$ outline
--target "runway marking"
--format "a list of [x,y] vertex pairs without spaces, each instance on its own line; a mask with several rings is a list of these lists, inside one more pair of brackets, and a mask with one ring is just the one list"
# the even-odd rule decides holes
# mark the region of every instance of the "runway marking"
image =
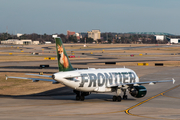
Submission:
[[124,110],[120,111],[108,112],[97,113],[83,114],[66,114],[52,115],[48,115],[51,116],[73,116],[86,115],[98,115],[107,114],[111,114],[115,113],[124,112]]
[[180,98],[176,97],[169,96],[162,94],[162,96],[171,98],[180,99]]
[[[61,103],[57,104],[59,103],[55,104],[42,104],[38,105],[40,104],[36,105],[28,105],[14,106],[0,106],[0,108],[7,107],[27,107],[40,106],[49,106],[62,105],[67,105],[78,104],[82,104],[82,102],[71,102],[73,103]],[[84,103],[99,103],[99,101],[95,102],[83,102]],[[108,102],[106,101],[101,101],[101,103],[104,102]]]
[[[14,106],[1,106],[1,108],[5,107],[3,108],[10,107],[20,107],[18,108],[25,107],[31,107],[36,106],[34,107],[39,106],[48,106],[63,105],[69,105],[76,104],[90,103],[100,103],[104,102],[102,103],[107,102],[109,101],[100,101],[102,102],[97,101],[89,102],[85,102],[85,101],[82,103],[82,101],[78,101],[78,102],[67,103],[53,104],[48,104],[34,105],[28,105]],[[123,114],[124,110],[121,111],[107,112],[94,113],[84,114],[64,114],[50,115],[46,115],[49,116],[72,116],[87,115],[95,115],[106,114],[110,114],[122,112]]]
[[173,119],[161,118],[152,117],[137,115],[133,114],[129,112],[130,110],[143,104],[144,103],[145,103],[159,96],[163,96],[164,94],[165,93],[166,93],[174,89],[179,87],[180,85],[178,85],[165,91],[156,95],[145,100],[129,108],[124,111],[126,114],[133,116],[141,117],[145,118],[158,119],[172,120]]

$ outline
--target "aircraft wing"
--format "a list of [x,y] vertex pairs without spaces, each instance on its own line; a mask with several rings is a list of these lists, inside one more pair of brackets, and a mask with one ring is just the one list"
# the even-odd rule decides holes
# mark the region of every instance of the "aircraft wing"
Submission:
[[38,76],[43,77],[47,77],[52,78],[52,76],[46,75],[33,74],[25,74],[27,75]]
[[6,75],[6,80],[9,78],[24,79],[31,80],[34,82],[43,81],[48,81],[53,83],[51,84],[55,84],[59,83],[59,82],[52,79],[47,79],[35,78],[31,78],[21,77],[7,76]]
[[111,85],[106,86],[109,87],[116,87],[129,86],[133,86],[137,85],[146,84],[153,85],[157,83],[171,82],[173,82],[174,85],[175,81],[172,77],[172,80],[168,80],[154,81],[141,82],[129,83],[122,83]]

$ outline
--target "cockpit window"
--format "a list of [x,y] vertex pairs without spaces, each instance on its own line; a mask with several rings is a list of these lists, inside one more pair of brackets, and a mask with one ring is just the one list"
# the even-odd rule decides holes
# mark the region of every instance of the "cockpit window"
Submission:
[[69,80],[74,80],[74,78],[65,78]]

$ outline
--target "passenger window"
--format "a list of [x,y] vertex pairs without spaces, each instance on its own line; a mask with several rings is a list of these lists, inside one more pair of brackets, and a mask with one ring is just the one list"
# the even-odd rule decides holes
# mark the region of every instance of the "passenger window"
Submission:
[[123,72],[120,74],[127,74],[127,72]]

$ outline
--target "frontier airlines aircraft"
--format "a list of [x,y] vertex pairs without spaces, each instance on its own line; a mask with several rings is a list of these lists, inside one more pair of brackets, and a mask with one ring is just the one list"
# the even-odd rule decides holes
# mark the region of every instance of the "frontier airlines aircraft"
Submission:
[[[99,93],[114,92],[117,94],[113,96],[112,100],[115,101],[121,101],[122,98],[127,99],[127,97],[126,92],[129,91],[130,95],[131,95],[136,98],[140,98],[145,96],[147,92],[146,88],[141,84],[148,84],[152,85],[158,83],[169,82],[173,82],[173,85],[175,81],[174,79],[170,80],[152,81],[146,82],[141,82],[139,81],[139,77],[137,75],[133,70],[125,68],[117,68],[99,69],[91,68],[83,70],[77,70],[73,68],[69,60],[66,52],[62,42],[61,38],[57,37],[56,39],[55,37],[56,43],[56,49],[58,62],[59,72],[56,73],[51,76],[45,75],[32,74],[28,74],[26,75],[40,76],[49,78],[50,79],[30,78],[20,77],[6,76],[6,80],[7,78],[28,79],[33,80],[33,82],[36,82],[40,80],[45,81],[49,81],[55,84],[56,83],[60,83],[73,89],[73,90],[76,95],[76,100],[79,100],[84,101],[85,97],[89,95],[93,92]],[[123,94],[123,95],[121,99],[121,94]]]

